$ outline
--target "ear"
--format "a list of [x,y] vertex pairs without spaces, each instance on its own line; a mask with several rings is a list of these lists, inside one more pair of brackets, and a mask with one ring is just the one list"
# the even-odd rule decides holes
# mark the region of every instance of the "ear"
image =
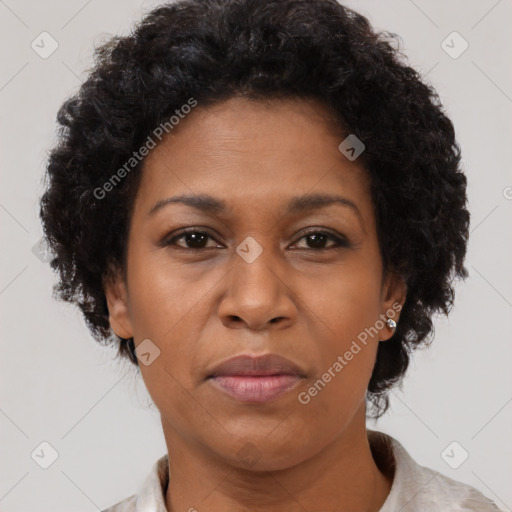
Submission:
[[388,271],[382,287],[382,309],[381,318],[384,322],[384,327],[379,330],[379,341],[386,341],[392,337],[395,331],[395,329],[390,328],[386,323],[387,318],[390,318],[398,324],[401,311],[405,302],[407,294],[407,286],[403,277],[396,272]]
[[109,320],[111,328],[118,337],[125,339],[129,339],[133,337],[133,331],[130,314],[127,287],[124,279],[120,271],[111,272],[104,280],[104,288],[109,314]]

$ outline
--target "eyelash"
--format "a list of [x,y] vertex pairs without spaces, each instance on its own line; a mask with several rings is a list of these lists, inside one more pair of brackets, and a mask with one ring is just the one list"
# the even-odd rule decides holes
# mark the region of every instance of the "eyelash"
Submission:
[[[192,248],[190,247],[182,247],[176,244],[175,242],[189,234],[202,234],[219,243],[211,234],[206,231],[194,228],[188,228],[176,234],[172,238],[166,237],[160,245],[164,247],[172,246],[187,251],[203,251],[211,249],[215,247]],[[300,237],[297,242],[311,235],[318,234],[326,236],[329,239],[335,242],[335,245],[329,247],[317,249],[312,248],[302,249],[315,252],[319,252],[341,248],[350,248],[351,246],[350,242],[344,237],[336,235],[328,231],[316,230],[311,230]]]

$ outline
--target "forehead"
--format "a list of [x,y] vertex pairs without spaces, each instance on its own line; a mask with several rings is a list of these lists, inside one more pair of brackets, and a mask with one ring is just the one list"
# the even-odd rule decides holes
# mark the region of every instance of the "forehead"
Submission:
[[338,146],[346,136],[339,124],[325,107],[313,100],[274,100],[263,102],[234,98],[211,107],[202,108],[199,104],[146,158],[135,206],[138,214],[151,210],[157,202],[176,195],[211,195],[225,199],[227,206],[234,205],[267,210],[289,206],[291,198],[308,194],[340,194],[357,203],[360,210],[371,209],[368,176],[360,161],[351,162],[339,151]]

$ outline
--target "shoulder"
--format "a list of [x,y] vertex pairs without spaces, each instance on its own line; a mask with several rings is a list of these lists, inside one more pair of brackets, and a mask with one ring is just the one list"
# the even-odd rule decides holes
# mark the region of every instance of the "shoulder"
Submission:
[[383,506],[379,512],[394,512],[398,510],[405,512],[421,511],[430,512],[501,512],[497,505],[472,486],[463,483],[452,479],[436,471],[418,464],[398,441],[389,435],[380,432],[368,430],[368,437],[377,464],[379,468],[394,474],[390,493]]
[[167,487],[169,478],[168,463],[168,455],[166,454],[154,463],[138,491],[138,492],[100,512],[144,512],[148,511],[155,512],[166,512],[165,501],[165,494]]
[[422,483],[424,482],[424,487],[419,490],[413,500],[421,503],[424,510],[457,512],[455,511],[476,512],[500,512],[495,503],[475,488],[471,486],[452,479],[436,471],[418,465],[419,470],[424,476]]

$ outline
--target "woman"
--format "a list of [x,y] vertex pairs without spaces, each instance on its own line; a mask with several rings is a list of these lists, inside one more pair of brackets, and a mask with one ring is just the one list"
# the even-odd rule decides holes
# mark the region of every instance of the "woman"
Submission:
[[366,429],[366,416],[380,417],[388,408],[387,393],[405,374],[411,353],[432,335],[432,314],[449,311],[454,299],[452,280],[468,276],[464,264],[469,228],[465,182],[452,123],[443,112],[437,96],[401,58],[388,35],[375,33],[365,18],[331,0],[187,0],[162,6],[147,15],[130,36],[115,38],[97,50],[96,65],[76,96],[64,103],[57,118],[63,127],[48,164],[48,187],[41,201],[41,216],[59,279],[60,298],[78,304],[95,338],[119,344],[119,354],[136,364],[160,415],[168,453],[157,461],[139,491],[106,511],[372,511],[496,511],[496,505],[473,488],[418,465],[394,437]]

